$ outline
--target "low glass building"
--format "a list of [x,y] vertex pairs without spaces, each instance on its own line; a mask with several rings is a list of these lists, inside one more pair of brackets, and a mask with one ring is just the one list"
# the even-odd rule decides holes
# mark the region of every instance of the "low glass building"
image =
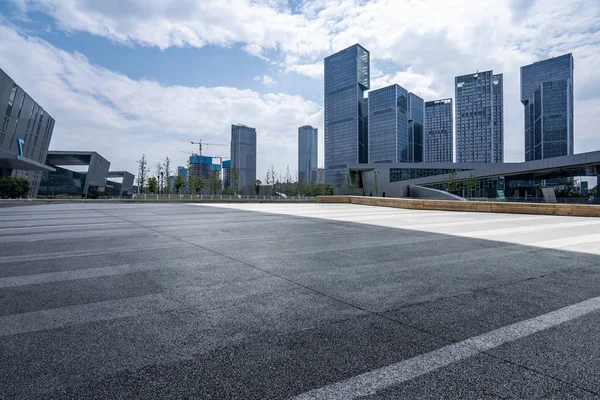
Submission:
[[[523,199],[539,196],[539,188],[543,186],[561,187],[576,177],[596,177],[600,183],[600,151],[592,152],[518,163],[377,163],[349,165],[349,173],[353,178],[353,183],[365,189],[365,193],[376,193],[390,197],[410,197],[409,186],[427,187],[447,191],[450,181],[455,181],[460,189],[458,194],[470,197],[496,199],[500,197]],[[467,181],[471,181],[473,187],[468,187]],[[374,181],[377,187],[373,188]]]
[[46,158],[55,123],[53,118],[0,68],[0,177],[7,176],[27,179],[31,185],[29,197],[37,197],[43,172],[54,171],[52,167],[45,165]]

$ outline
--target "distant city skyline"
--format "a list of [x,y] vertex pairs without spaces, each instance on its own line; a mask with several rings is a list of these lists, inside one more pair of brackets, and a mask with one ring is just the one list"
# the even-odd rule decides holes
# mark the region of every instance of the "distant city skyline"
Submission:
[[[309,124],[324,133],[323,58],[357,42],[371,51],[371,88],[380,88],[396,83],[426,100],[454,98],[454,77],[479,70],[492,70],[504,74],[504,119],[505,161],[524,160],[524,110],[520,95],[520,67],[555,56],[572,53],[577,66],[574,82],[574,149],[576,153],[600,148],[595,129],[600,123],[600,76],[596,73],[600,58],[596,27],[600,24],[600,4],[593,0],[528,2],[496,1],[492,15],[486,2],[455,1],[452,8],[434,2],[368,1],[328,2],[328,13],[321,12],[323,5],[318,1],[244,3],[234,12],[209,1],[181,3],[177,18],[154,0],[141,3],[128,3],[127,7],[100,7],[98,2],[72,1],[67,8],[62,0],[22,1],[9,0],[0,3],[0,66],[10,75],[57,120],[50,149],[95,150],[107,157],[120,170],[136,170],[135,160],[144,152],[152,164],[169,156],[175,164],[184,165],[186,156],[179,151],[194,151],[189,141],[201,139],[217,143],[229,141],[230,124],[240,122],[257,128],[259,148],[257,176],[262,179],[270,165],[283,174],[289,164],[293,176],[297,165],[296,127]],[[401,24],[405,29],[390,37],[389,28]],[[211,7],[218,19],[209,19],[204,7]],[[323,150],[324,134],[320,134],[319,147]],[[319,167],[325,163],[321,150]]]

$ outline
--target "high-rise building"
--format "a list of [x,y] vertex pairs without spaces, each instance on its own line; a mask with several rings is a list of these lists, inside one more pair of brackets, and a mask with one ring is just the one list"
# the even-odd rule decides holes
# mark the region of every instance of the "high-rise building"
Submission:
[[424,100],[413,93],[408,93],[408,137],[409,141],[408,148],[408,162],[418,163],[419,162],[423,162],[424,156],[424,145],[423,141],[424,131]]
[[347,164],[366,163],[368,159],[368,139],[367,128],[365,124],[364,93],[370,86],[370,56],[368,50],[357,44],[327,57],[324,61],[324,95],[325,117],[325,180],[328,185],[338,185],[347,179],[348,173]]
[[222,161],[223,181],[223,187],[226,188],[230,188],[231,164],[231,160],[224,160]]
[[408,92],[399,85],[396,84],[369,92],[368,122],[369,162],[374,163],[423,162],[423,101],[420,97]]
[[185,180],[183,181],[187,184],[188,173],[188,169],[187,168],[182,166],[178,166],[177,169],[178,176],[180,176]]
[[256,180],[256,165],[257,161],[256,154],[257,145],[255,128],[239,124],[235,124],[231,126],[231,167],[236,168],[239,172],[239,179],[238,186],[242,192],[252,195]]
[[318,165],[318,130],[309,125],[298,127],[298,181],[305,183],[314,182],[316,177],[316,172]]
[[30,183],[31,187],[29,197],[37,197],[43,172],[55,171],[50,167],[45,165],[48,150],[55,123],[54,119],[0,68],[0,114],[0,155],[0,177],[9,176],[17,178],[26,178]]
[[455,77],[455,93],[456,149],[456,163],[476,163],[503,162],[504,157],[503,120],[503,74],[494,75],[492,70]]
[[425,152],[424,161],[428,163],[449,163],[453,162],[453,135],[452,98],[439,100],[429,101],[425,103]]
[[408,162],[408,93],[405,89],[395,83],[394,85],[374,90],[369,93],[368,123],[369,147],[369,162],[374,163],[385,163]]
[[573,87],[573,76],[574,63],[572,53],[560,56],[521,67],[521,98],[525,111],[525,161],[536,160],[574,154]]
[[210,176],[211,170],[212,161],[212,157],[205,156],[201,156],[197,154],[192,154],[189,158],[189,172],[188,170],[190,176],[199,176],[206,180],[208,180]]

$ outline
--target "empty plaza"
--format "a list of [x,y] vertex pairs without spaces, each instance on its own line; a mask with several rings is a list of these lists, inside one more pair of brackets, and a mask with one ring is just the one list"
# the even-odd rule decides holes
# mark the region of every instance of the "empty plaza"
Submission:
[[254,399],[391,399],[489,398],[592,399],[600,397],[600,218],[410,210],[343,204],[159,204],[89,203],[0,207],[0,399],[163,398]]

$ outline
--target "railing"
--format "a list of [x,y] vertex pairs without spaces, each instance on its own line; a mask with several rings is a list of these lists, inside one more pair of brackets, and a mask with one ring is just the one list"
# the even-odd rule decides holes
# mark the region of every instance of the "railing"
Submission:
[[[600,204],[600,198],[572,198],[556,197],[557,204]],[[508,202],[535,203],[546,203],[543,197],[506,197],[504,201]],[[498,198],[467,198],[467,200],[472,201],[481,201],[498,202],[501,200]]]
[[[286,198],[279,196],[261,196],[239,195],[201,195],[179,194],[135,194],[130,197],[131,200],[163,200],[167,201],[192,200],[224,200],[228,201],[245,200],[261,200],[280,201],[285,202],[285,201],[308,200],[310,201],[315,200],[315,196],[289,196]],[[116,196],[115,197],[107,196],[101,196],[100,199],[130,199]]]

